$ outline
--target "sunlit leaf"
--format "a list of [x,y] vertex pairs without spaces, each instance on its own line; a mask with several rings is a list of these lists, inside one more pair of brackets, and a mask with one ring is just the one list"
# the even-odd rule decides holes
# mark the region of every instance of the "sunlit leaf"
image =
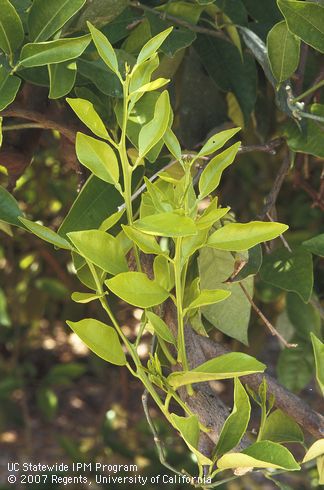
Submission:
[[195,454],[198,460],[200,465],[211,465],[212,461],[204,455],[197,449],[199,440],[199,435],[200,431],[199,426],[199,421],[197,416],[193,415],[186,417],[182,417],[177,415],[173,413],[171,415],[171,419],[175,427],[180,433],[185,442],[188,446],[191,451]]
[[116,332],[113,328],[97,320],[91,318],[87,318],[77,322],[67,321],[67,323],[70,327],[80,338],[87,346],[92,351],[104,360],[117,365],[122,366],[126,364],[126,359]]
[[311,339],[314,353],[316,369],[316,378],[319,386],[321,390],[323,397],[324,395],[324,345],[311,331]]
[[171,212],[163,213],[147,216],[134,222],[134,227],[145,233],[151,235],[171,237],[184,236],[188,236],[197,234],[197,230],[194,221],[190,218],[186,216],[182,216]]
[[219,456],[229,451],[237,446],[246,431],[250,417],[251,409],[249,398],[243,386],[238,378],[234,378],[234,401],[233,410],[226,420],[224,424],[216,446],[215,452],[217,456]]
[[127,263],[123,253],[118,244],[116,238],[100,230],[83,230],[85,231],[71,232],[67,234],[74,245],[85,258],[92,262],[105,271],[112,274],[117,274],[127,270]]
[[151,254],[156,254],[158,255],[162,253],[162,251],[159,245],[156,240],[153,236],[143,232],[133,227],[125,225],[121,225],[128,238],[134,242],[144,253]]
[[218,186],[223,172],[228,166],[232,164],[240,146],[240,143],[236,143],[219,154],[212,159],[207,165],[203,171],[200,178],[199,183],[199,192],[200,190],[199,198],[202,199],[215,190]]
[[28,230],[43,240],[50,243],[59,248],[70,250],[73,248],[68,241],[63,238],[58,234],[49,228],[37,223],[22,217],[18,217],[19,221],[23,223]]
[[167,324],[157,315],[151,311],[147,311],[146,314],[150,324],[157,335],[167,342],[176,345],[176,340]]
[[259,243],[273,239],[277,237],[288,229],[288,226],[284,224],[275,222],[269,222],[256,221],[248,223],[231,223],[224,226],[215,231],[209,238],[206,245],[220,250],[241,251],[251,248]]
[[173,28],[174,27],[171,27],[161,32],[148,41],[143,47],[140,52],[137,59],[137,64],[139,64],[145,61],[155,54],[161,45],[167,37],[171,32]]
[[78,131],[76,139],[76,151],[79,161],[95,175],[99,178],[111,184],[118,184],[119,178],[119,167],[117,158],[114,151],[109,144],[79,132]]
[[150,280],[144,273],[138,272],[126,272],[117,275],[111,279],[105,281],[105,283],[110,290],[116,295],[128,303],[141,308],[148,308],[159,304],[165,301],[170,294],[155,281]]
[[263,372],[266,366],[247,354],[235,352],[236,353],[225,354],[210,360],[198,366],[193,370],[185,372],[174,372],[168,376],[168,381],[174,388],[178,388],[183,385],[214,380],[233,378],[246,375],[257,372]]
[[230,453],[226,454],[219,459],[217,463],[218,468],[222,469],[239,468],[278,468],[290,471],[299,470],[300,467],[288,449],[276,443],[268,441],[261,441],[253,444],[243,451],[239,453]]
[[87,100],[79,98],[72,99],[71,97],[66,99],[72,109],[83,123],[97,136],[104,139],[107,139],[108,133],[106,128],[102,120],[95,109],[92,103]]
[[90,31],[91,35],[100,56],[106,64],[114,73],[119,74],[119,70],[117,57],[115,52],[111,44],[107,38],[102,32],[97,29],[89,22],[87,22],[88,27]]
[[169,93],[165,90],[161,94],[157,100],[155,107],[153,119],[143,126],[139,134],[139,157],[142,158],[154,147],[163,136],[169,124],[170,108]]
[[307,451],[302,462],[305,463],[311,460],[323,455],[324,453],[324,438],[323,438],[314,442],[311,446]]

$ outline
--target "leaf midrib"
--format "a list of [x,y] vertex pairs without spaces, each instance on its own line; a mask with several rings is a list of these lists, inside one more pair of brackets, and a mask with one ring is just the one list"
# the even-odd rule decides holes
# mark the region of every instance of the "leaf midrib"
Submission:
[[[36,37],[34,41],[34,42],[38,42],[39,39],[44,32],[50,24],[50,23],[54,21],[55,19],[60,13],[65,6],[70,3],[70,0],[66,0],[52,18],[47,22],[43,28]],[[51,33],[49,37],[60,29],[61,26],[60,26],[52,33]],[[75,15],[73,14],[68,18],[71,18],[72,15]],[[63,24],[68,20],[70,19],[67,19],[66,20]],[[75,14],[77,12],[76,10]]]
[[[314,24],[311,23],[307,17],[305,17],[298,12],[298,11],[291,8],[289,4],[286,4],[286,8],[288,9],[298,17],[315,29],[322,35],[324,35],[324,30],[322,31]],[[324,8],[322,7],[321,7],[323,10],[324,12]],[[313,5],[317,5],[319,4],[315,4]],[[313,8],[312,6],[311,8]]]

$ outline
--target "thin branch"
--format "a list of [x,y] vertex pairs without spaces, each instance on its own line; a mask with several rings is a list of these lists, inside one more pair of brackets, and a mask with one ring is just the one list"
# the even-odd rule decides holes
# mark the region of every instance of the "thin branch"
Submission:
[[249,294],[242,282],[238,282],[243,292],[254,310],[269,330],[273,336],[274,336],[278,337],[280,341],[284,344],[285,347],[289,348],[293,348],[297,347],[297,344],[292,344],[288,343],[265,316],[262,312],[254,302],[252,298]]
[[[268,153],[272,155],[276,154],[276,150],[283,142],[285,138],[277,138],[272,140],[267,143],[258,145],[241,146],[239,149],[239,154],[251,152],[256,151]],[[168,164],[158,171],[151,176],[148,180],[152,183],[158,177],[160,173],[168,169],[178,161],[176,160],[171,160]],[[204,162],[199,166],[198,173],[198,177],[203,169],[213,157],[213,155],[209,156],[204,156],[199,158]],[[132,202],[146,190],[146,183],[144,183],[134,192],[131,198]],[[182,154],[183,158],[194,158],[198,154],[190,152]],[[125,208],[125,204],[119,206],[117,210],[121,210]]]
[[297,75],[297,80],[295,84],[295,92],[299,93],[302,90],[304,81],[304,77],[307,59],[309,50],[309,46],[307,44],[303,43],[302,42],[300,53],[300,60],[298,68],[296,75]]
[[194,32],[208,35],[214,37],[223,39],[228,40],[228,38],[220,31],[218,31],[193,24],[185,20],[169,14],[164,11],[160,11],[136,1],[132,1],[129,3],[131,7],[142,10],[144,12],[149,12],[173,23],[186,28]]
[[302,189],[313,199],[313,202],[312,207],[319,207],[323,212],[324,210],[324,202],[322,198],[321,197],[321,193],[316,192],[309,183],[302,178],[301,173],[299,170],[295,172],[294,177],[294,183],[296,187],[300,187]]
[[285,140],[284,138],[280,137],[281,138],[276,138],[264,144],[256,145],[243,146],[239,148],[239,153],[245,153],[255,151],[268,153],[272,155],[276,155],[276,149],[280,146],[282,145]]
[[25,124],[16,124],[4,126],[3,125],[2,130],[3,132],[17,130],[33,129],[37,128],[42,129],[43,127],[43,125],[38,123],[27,123]]
[[[287,241],[283,235],[281,234],[280,233],[279,237],[281,240],[285,248],[291,253],[292,253],[292,249],[290,247]],[[268,217],[269,221],[273,222],[274,221],[270,214],[269,215],[269,211],[266,215]]]
[[265,200],[265,204],[263,209],[259,217],[262,221],[266,216],[271,211],[275,204],[282,186],[290,167],[290,163],[289,154],[284,159],[278,172],[272,187],[270,191]]
[[29,120],[39,124],[45,129],[49,129],[56,130],[68,139],[71,143],[75,144],[76,134],[76,129],[71,128],[71,126],[65,126],[62,122],[49,119],[47,115],[34,111],[22,109],[14,106],[0,112],[0,116],[5,117],[14,117]]
[[[324,437],[324,417],[315,411],[310,407],[300,398],[279,384],[274,378],[267,374],[259,373],[239,378],[255,391],[257,391],[265,376],[267,383],[267,397],[274,396],[275,400],[274,405],[282,410],[294,420],[305,430],[318,439]],[[210,338],[201,336],[193,332],[192,339],[192,349],[203,353],[205,361],[230,352],[231,351],[219,343],[212,340]]]

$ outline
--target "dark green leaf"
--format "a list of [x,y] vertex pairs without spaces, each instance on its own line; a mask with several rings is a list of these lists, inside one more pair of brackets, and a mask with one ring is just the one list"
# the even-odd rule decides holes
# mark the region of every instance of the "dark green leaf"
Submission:
[[[172,31],[163,43],[161,47],[161,51],[169,57],[173,57],[178,51],[187,47],[191,45],[196,39],[196,35],[194,31],[182,26],[177,26],[177,28]],[[146,15],[149,21],[152,35],[155,35],[166,29],[170,26],[170,22],[163,20],[163,18],[149,12],[147,12]]]
[[277,5],[277,0],[266,0],[266,2],[260,2],[260,0],[242,0],[250,16],[254,19],[259,23],[271,23],[271,25],[281,20],[281,15]]
[[289,319],[293,325],[297,336],[305,342],[309,342],[309,336],[312,331],[315,335],[319,335],[321,330],[321,320],[319,311],[310,303],[305,303],[300,297],[300,296],[294,293],[287,293],[286,298],[286,309]]
[[303,433],[301,429],[297,423],[285,413],[279,409],[277,409],[268,416],[265,423],[262,433],[262,440],[267,440],[280,443],[295,442],[299,442],[303,443],[304,439]]
[[247,22],[247,12],[243,3],[242,0],[215,0],[216,6],[220,9],[232,20],[234,24],[238,24],[245,25]]
[[0,111],[6,108],[10,103],[14,101],[15,98],[21,83],[21,80],[17,77],[9,73],[4,67],[0,65]]
[[122,204],[122,199],[119,192],[111,185],[93,176],[91,176],[81,190],[57,232],[62,236],[66,236],[67,232],[75,231],[99,228],[104,219],[116,211],[118,205]]
[[7,190],[0,186],[0,220],[13,225],[23,228],[25,228],[19,220],[18,218],[23,216],[22,210],[21,211],[17,202],[14,198]]
[[285,348],[280,354],[277,365],[277,373],[279,382],[292,392],[298,392],[306,387],[313,377],[313,356],[309,344],[304,344],[298,340],[298,346],[295,348]]
[[290,31],[315,49],[323,53],[324,51],[324,6],[313,2],[307,1],[283,0],[278,0],[278,6],[285,17]]
[[56,33],[75,13],[79,11],[84,4],[86,0],[55,0],[55,2],[48,2],[48,0],[33,0],[32,6],[30,10],[28,20],[29,34],[31,41],[37,42],[46,41]]
[[[116,17],[108,22],[101,30],[106,36],[110,41],[113,44],[125,38],[130,34],[128,26],[141,19],[141,13],[130,7],[126,7],[118,16],[118,9],[114,8],[111,13]],[[118,7],[121,7],[123,2],[119,0],[110,0],[113,2],[117,3]],[[106,13],[107,11],[106,0],[103,0],[104,4],[104,9]],[[96,18],[96,24],[97,28],[101,26],[98,23],[98,18]],[[126,5],[128,0],[124,0]],[[103,19],[104,21],[104,16],[99,20]],[[88,20],[92,19],[85,19]]]
[[[231,296],[224,302],[204,307],[201,311],[207,320],[218,329],[228,335],[246,344],[248,343],[248,338],[247,334],[250,316],[251,306],[238,283],[224,284],[233,272],[235,263],[235,260],[231,253],[208,248],[204,248],[200,250],[198,262],[202,288],[210,289],[217,288],[226,289],[231,292]],[[243,285],[251,296],[253,296],[253,278],[251,277],[243,280]]]
[[267,37],[267,47],[270,64],[273,74],[278,82],[282,82],[286,80],[294,73],[298,66],[300,51],[300,40],[293,35],[289,30],[285,21],[281,21],[272,28]]
[[319,256],[324,257],[324,233],[323,233],[303,242],[302,247],[314,254]]
[[242,270],[232,278],[231,282],[238,282],[248,277],[256,275],[259,271],[262,264],[262,250],[261,245],[257,245],[248,250],[248,260]]
[[77,322],[67,321],[67,323],[71,328],[93,352],[103,359],[113,364],[121,366],[126,365],[126,359],[116,332],[113,328],[97,320],[91,318],[87,318]]
[[48,66],[50,85],[49,99],[55,99],[60,98],[68,94],[72,89],[74,85],[76,77],[76,63],[74,62],[68,61],[66,62],[49,65]]
[[218,39],[205,35],[198,35],[197,40],[194,45],[208,73],[220,89],[226,92],[234,92],[243,113],[245,121],[247,122],[252,111],[256,100],[256,69],[254,60],[249,54],[244,54],[242,62],[240,53],[234,45],[227,41],[222,39]]
[[86,22],[89,21],[95,23],[96,27],[99,28],[114,21],[124,10],[128,4],[128,0],[88,0],[84,9],[83,9],[76,26],[76,30],[82,30],[86,28]]
[[301,132],[297,125],[293,121],[289,121],[284,125],[282,133],[287,139],[289,147],[292,151],[310,154],[324,159],[324,129],[317,123],[311,120],[307,120]]
[[23,69],[19,70],[19,74],[22,79],[32,83],[33,84],[37,86],[49,87],[50,85],[49,77],[48,66],[44,65],[42,66],[36,67]]
[[0,10],[1,14],[0,19],[0,48],[7,54],[11,56],[16,49],[22,44],[24,37],[24,33],[22,23],[14,7],[9,0],[0,0]]
[[78,72],[87,79],[91,81],[103,94],[108,95],[114,97],[122,97],[122,87],[120,82],[118,78],[106,65],[101,59],[95,60],[88,60],[80,57],[77,61]]
[[50,64],[59,63],[77,58],[81,55],[91,41],[91,35],[84,35],[84,36],[73,38],[67,38],[44,42],[42,43],[32,43],[24,45],[22,49],[19,65],[27,68],[30,67],[40,66]]
[[301,248],[297,249],[291,253],[286,248],[281,248],[272,253],[272,254],[265,257],[260,272],[261,277],[264,281],[282,289],[295,292],[302,298],[304,302],[308,302],[310,298],[313,286],[313,270],[312,255]]

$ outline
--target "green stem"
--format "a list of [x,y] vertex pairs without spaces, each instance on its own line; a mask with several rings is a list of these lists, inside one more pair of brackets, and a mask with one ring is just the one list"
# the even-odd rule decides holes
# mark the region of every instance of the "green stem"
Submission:
[[321,81],[301,94],[296,97],[294,97],[293,102],[297,102],[301,100],[317,90],[323,86],[324,86],[324,80],[321,80]]
[[[131,225],[133,224],[132,195],[132,175],[133,169],[129,163],[128,154],[127,156],[126,138],[127,122],[128,118],[129,88],[130,79],[129,75],[126,75],[126,78],[123,84],[123,117],[120,140],[118,145],[118,149],[120,157],[122,168],[124,180],[124,188],[123,195],[125,203],[128,224]],[[137,270],[141,272],[141,267],[138,250],[134,243],[134,253],[136,262]]]
[[43,128],[44,130],[43,125],[42,125],[38,123],[27,123],[23,124],[15,124],[4,126],[2,127],[2,131],[5,132],[5,131],[20,130],[38,128]]
[[188,369],[188,365],[186,357],[184,332],[183,311],[182,299],[183,297],[181,275],[181,245],[182,239],[180,237],[176,239],[176,247],[174,261],[175,282],[176,292],[177,319],[178,325],[178,362],[181,362],[184,370],[187,371]]
[[[135,365],[136,369],[135,375],[141,380],[144,386],[150,394],[153,399],[162,412],[169,422],[173,425],[170,415],[165,409],[163,403],[150,380],[147,375],[138,355],[135,347],[129,341],[123,332],[113,314],[108,304],[107,303],[106,298],[103,294],[103,289],[94,266],[90,261],[86,260],[87,263],[96,284],[99,295],[103,295],[99,299],[101,304],[103,308],[106,312],[117,332],[121,339],[125,345]],[[134,374],[134,371],[131,367],[132,374]],[[131,366],[125,365],[129,368]]]
[[163,339],[159,338],[159,344],[166,358],[170,363],[172,366],[176,365],[176,361],[170,352],[167,346],[165,341]]

